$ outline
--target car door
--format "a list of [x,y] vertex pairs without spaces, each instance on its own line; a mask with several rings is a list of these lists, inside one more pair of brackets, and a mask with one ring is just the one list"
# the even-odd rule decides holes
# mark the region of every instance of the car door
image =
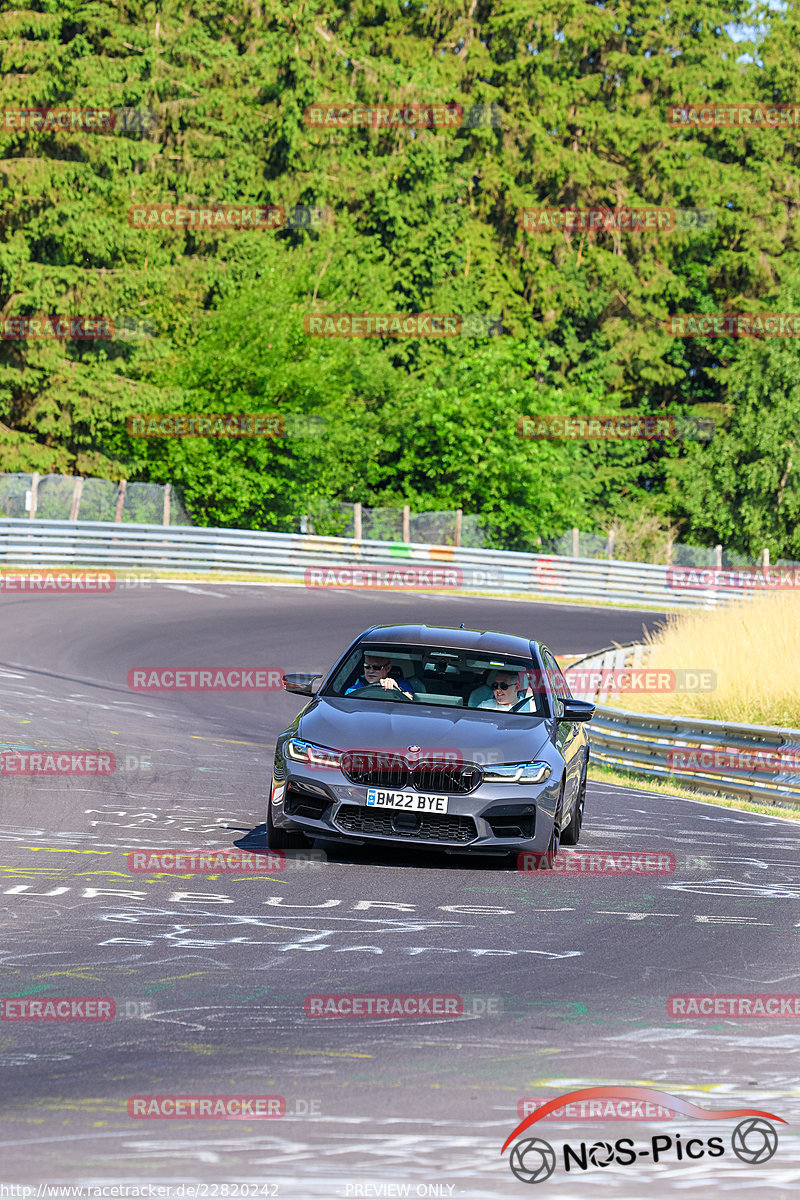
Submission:
[[[580,736],[580,723],[558,719],[556,744],[566,763],[565,797],[563,813],[564,818],[568,814],[579,787],[582,764],[582,740]],[[553,654],[543,646],[542,651],[545,667],[551,687],[558,701],[572,698],[567,682]],[[559,707],[562,712],[563,708],[559,703]]]

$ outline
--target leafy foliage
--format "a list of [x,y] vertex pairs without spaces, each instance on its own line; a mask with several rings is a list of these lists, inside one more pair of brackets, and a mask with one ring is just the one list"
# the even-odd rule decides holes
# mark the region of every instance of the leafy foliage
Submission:
[[[0,468],[173,482],[198,523],[281,529],[300,513],[333,512],[337,501],[481,513],[495,544],[518,549],[569,528],[679,529],[700,543],[798,557],[797,343],[667,336],[662,320],[671,312],[795,311],[798,292],[798,129],[673,127],[664,119],[668,104],[792,103],[800,8],[795,0],[754,12],[749,2],[672,3],[479,0],[463,4],[252,0],[32,0],[0,13],[2,107],[126,107],[155,113],[155,127],[83,134],[0,127],[0,306],[4,318],[41,313],[105,315],[135,330],[106,341],[4,340],[0,346]],[[707,417],[719,422],[713,442],[601,443],[525,441],[516,434],[520,415],[612,414],[622,411]],[[504,336],[450,339],[322,338],[303,332],[309,312],[502,313]],[[335,220],[315,226],[238,232],[214,228],[138,229],[127,218],[132,205],[213,203],[325,205]],[[125,432],[133,413],[309,413],[324,419],[324,434],[273,439],[141,439]],[[664,232],[526,231],[517,224],[520,207],[622,206],[714,210],[714,224]],[[309,105],[352,103],[494,105],[499,117],[452,129],[314,128],[303,119]],[[746,18],[758,44],[733,40],[732,27]]]

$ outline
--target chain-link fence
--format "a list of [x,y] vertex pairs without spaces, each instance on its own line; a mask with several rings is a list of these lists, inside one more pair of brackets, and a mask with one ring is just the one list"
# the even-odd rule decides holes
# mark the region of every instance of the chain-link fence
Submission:
[[[172,486],[54,475],[18,474],[0,474],[0,517],[182,525],[192,524]],[[454,510],[436,510],[414,513],[409,507],[370,507],[346,502],[317,500],[309,506],[307,513],[293,520],[294,532],[388,542],[488,548],[489,530],[478,515]],[[574,529],[557,536],[538,538],[530,551],[546,555],[639,562],[703,568],[759,568],[770,562],[766,551],[754,558],[725,548],[690,545],[671,540],[674,532],[655,521],[642,520],[636,525],[615,524],[607,534],[588,533]],[[790,560],[779,559],[772,566],[798,566]]]
[[18,473],[0,475],[0,517],[64,520],[107,521],[177,525],[192,525],[172,486],[150,483],[113,482],[105,479]]
[[[705,547],[670,541],[665,538],[654,544],[643,543],[633,546],[629,542],[612,539],[608,534],[596,534],[572,530],[560,536],[542,539],[540,552],[549,555],[602,559],[618,559],[624,561],[640,562],[709,568],[721,567],[728,568],[760,567],[765,563],[764,554],[754,557],[721,547]],[[784,566],[796,565],[789,560],[780,559],[771,565]]]
[[387,507],[372,507],[333,501],[328,502],[318,501],[309,507],[309,512],[295,523],[297,532],[321,535],[439,545],[457,545],[484,549],[486,542],[479,517],[473,514],[464,514],[457,510],[427,511],[413,514],[409,508]]
[[[488,546],[488,529],[479,516],[454,510],[411,512],[409,507],[369,507],[337,501],[319,501],[294,523],[300,533],[391,541],[484,548]],[[589,533],[573,529],[561,535],[539,538],[530,547],[531,552],[549,555],[684,566],[737,568],[760,567],[770,560],[764,553],[754,558],[722,547],[702,547],[674,541],[674,528],[662,525],[656,517],[645,517],[629,525],[615,523],[607,533]],[[789,560],[780,559],[771,565],[794,566]]]

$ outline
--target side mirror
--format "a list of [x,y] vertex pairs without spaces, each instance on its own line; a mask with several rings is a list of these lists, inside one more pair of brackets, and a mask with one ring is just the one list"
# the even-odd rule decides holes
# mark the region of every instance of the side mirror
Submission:
[[595,712],[595,705],[590,702],[570,698],[558,701],[563,711],[563,715],[559,718],[562,720],[576,722],[583,722],[591,720]]
[[287,674],[283,675],[283,687],[289,692],[307,696],[315,696],[324,676],[320,674],[304,672]]

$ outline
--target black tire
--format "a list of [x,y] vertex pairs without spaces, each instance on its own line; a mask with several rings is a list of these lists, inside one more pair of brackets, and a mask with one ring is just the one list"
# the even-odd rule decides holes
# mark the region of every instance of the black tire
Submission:
[[585,764],[576,798],[574,802],[570,821],[561,834],[561,840],[564,845],[572,846],[577,844],[580,837],[585,811],[585,798],[587,782],[587,765]]
[[301,849],[311,846],[311,841],[303,832],[282,829],[275,826],[272,819],[272,802],[270,797],[268,802],[266,826],[269,849],[280,850]]
[[553,825],[550,842],[547,853],[547,858],[548,864],[552,865],[553,860],[558,854],[562,837],[560,827],[563,812],[564,786],[562,783],[562,788],[560,793],[558,806]]

